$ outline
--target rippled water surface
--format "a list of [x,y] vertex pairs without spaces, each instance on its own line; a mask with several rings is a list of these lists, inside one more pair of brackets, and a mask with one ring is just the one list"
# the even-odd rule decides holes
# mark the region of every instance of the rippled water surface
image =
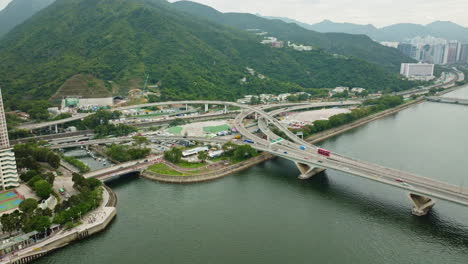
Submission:
[[[328,171],[322,176],[306,181],[297,180],[298,172],[290,160],[276,159],[217,181],[192,185],[170,185],[137,178],[122,179],[111,184],[118,197],[118,216],[107,230],[95,236],[67,247],[41,259],[36,263],[178,263],[233,263],[266,263],[270,264],[299,263],[358,263],[362,264],[395,263],[468,264],[468,208],[439,201],[427,217],[415,217],[410,214],[411,204],[404,191],[334,171]],[[321,146],[346,155],[468,187],[468,106],[433,103],[424,103],[326,141]],[[468,98],[468,88],[449,95]]]

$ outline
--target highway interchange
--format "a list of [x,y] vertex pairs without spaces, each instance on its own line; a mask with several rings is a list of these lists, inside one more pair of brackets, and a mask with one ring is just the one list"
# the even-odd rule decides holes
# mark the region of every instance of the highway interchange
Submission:
[[[307,178],[313,176],[314,168],[338,170],[348,175],[352,175],[375,181],[406,190],[424,200],[433,205],[434,201],[428,198],[436,198],[468,206],[468,191],[460,187],[421,176],[344,156],[333,152],[329,158],[317,153],[318,147],[309,143],[298,137],[292,132],[281,124],[275,117],[284,112],[315,108],[338,106],[348,106],[360,103],[355,101],[290,104],[274,104],[258,107],[231,102],[219,101],[196,100],[194,101],[178,101],[151,103],[133,106],[120,107],[113,110],[121,110],[145,107],[172,105],[218,105],[236,107],[241,110],[234,120],[234,126],[243,137],[251,142],[252,147],[260,151],[268,152],[272,154],[295,162],[300,168],[302,173],[301,178]],[[57,141],[55,145],[50,146],[50,148],[63,148],[97,144],[115,143],[132,140],[128,138],[114,138],[108,139],[92,140],[66,143]],[[251,132],[245,127],[245,119],[252,115],[256,116],[258,129],[267,139]],[[179,140],[183,139],[223,143],[227,141],[223,139],[216,139],[154,136],[150,136],[151,139],[170,140]],[[413,208],[413,213],[420,215],[426,214],[428,209],[420,205],[413,199],[417,208]],[[271,125],[289,137],[278,141],[279,137],[270,130]]]

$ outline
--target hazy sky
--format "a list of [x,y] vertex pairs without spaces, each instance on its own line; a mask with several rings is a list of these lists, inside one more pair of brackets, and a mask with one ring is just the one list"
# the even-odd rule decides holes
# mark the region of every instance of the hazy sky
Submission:
[[[299,20],[308,23],[316,23],[321,21],[327,19],[337,22],[348,22],[362,24],[373,24],[380,27],[392,24],[406,22],[411,23],[426,24],[436,20],[451,21],[459,24],[468,27],[468,16],[465,12],[468,7],[468,0],[193,0],[196,2],[202,3],[213,7],[223,12],[240,12],[257,13],[268,16],[283,16]],[[0,0],[0,9],[1,9],[12,0]]]
[[405,22],[410,23],[427,24],[436,20],[451,21],[459,24],[468,27],[468,15],[465,13],[468,8],[468,0],[192,0],[207,5],[224,12],[240,12],[257,13],[267,16],[282,16],[292,18],[304,22],[312,24],[327,19],[337,22],[348,22],[362,24],[373,24],[379,27],[397,23],[401,23]]
[[10,1],[11,0],[0,0],[0,10],[4,8]]

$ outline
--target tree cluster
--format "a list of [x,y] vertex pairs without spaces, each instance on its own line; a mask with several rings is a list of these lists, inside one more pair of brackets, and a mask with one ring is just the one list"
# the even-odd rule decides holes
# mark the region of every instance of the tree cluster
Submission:
[[164,152],[164,156],[163,156],[166,161],[176,164],[180,162],[182,158],[182,150],[178,148],[173,148],[169,150]]
[[309,95],[305,93],[300,93],[302,94],[295,95],[291,95],[287,97],[287,100],[290,102],[294,102],[305,101],[311,98],[310,97]]
[[118,137],[123,136],[129,135],[130,133],[137,132],[137,128],[128,125],[122,124],[115,125],[113,124],[107,124],[103,125],[100,125],[94,128],[94,132],[96,136],[96,138],[100,138],[111,135]]
[[114,125],[108,121],[118,119],[121,117],[122,113],[118,111],[109,111],[104,109],[100,109],[95,113],[87,117],[82,121],[81,121],[76,124],[78,128],[83,129],[93,129],[97,138],[100,138],[111,135],[119,137],[120,136],[125,136],[138,130],[134,127],[123,124]]
[[57,169],[60,165],[60,156],[56,154],[51,150],[47,148],[40,146],[36,141],[32,141],[24,144],[16,144],[13,149],[14,150],[18,168],[23,168],[36,170],[40,170],[41,166],[38,162],[45,162],[49,164],[52,168]]
[[221,147],[224,151],[223,156],[227,157],[236,162],[238,162],[254,157],[258,155],[257,151],[251,146],[249,145],[238,145],[231,142],[227,142]]
[[345,113],[332,116],[327,120],[318,120],[314,121],[312,125],[307,125],[301,129],[293,130],[293,132],[302,132],[305,137],[309,136],[315,133],[317,133],[346,124],[350,123],[359,119],[384,110],[398,106],[404,102],[403,98],[399,96],[385,96],[375,99],[367,100],[363,103],[365,106],[360,108],[354,109],[349,113]]
[[31,119],[43,121],[49,119],[50,115],[47,109],[53,106],[50,102],[42,100],[22,100],[19,95],[13,98],[15,99],[8,100],[6,106],[12,110],[16,110],[23,111],[29,114]]
[[34,170],[29,170],[29,171],[20,175],[21,180],[22,180],[28,184],[36,193],[41,199],[47,199],[53,192],[53,188],[52,190],[54,180],[55,178],[54,174],[50,173],[44,173],[42,174]]
[[62,156],[63,160],[69,163],[75,167],[82,173],[86,173],[90,171],[90,167],[81,161],[73,157]]
[[182,125],[186,124],[186,121],[182,119],[178,118],[175,119],[169,122],[169,127],[179,126]]
[[82,175],[78,174],[73,174],[72,179],[74,183],[74,188],[80,191],[80,193],[72,196],[67,200],[56,206],[55,211],[55,215],[52,221],[57,224],[63,224],[67,223],[71,221],[78,220],[82,216],[88,212],[99,206],[102,199],[102,189],[101,187],[102,183],[98,180],[94,178],[90,178],[86,179]]
[[106,154],[113,159],[118,161],[121,162],[126,162],[128,161],[142,159],[146,157],[150,154],[151,150],[148,148],[134,147],[122,145],[118,145],[114,144],[112,145],[106,149]]
[[44,210],[38,208],[38,204],[36,200],[29,198],[21,202],[19,206],[19,210],[15,210],[13,213],[1,215],[3,216],[0,219],[2,226],[2,231],[10,233],[21,229],[23,232],[27,233],[33,231],[43,231],[51,226],[51,221],[52,211],[47,208]]

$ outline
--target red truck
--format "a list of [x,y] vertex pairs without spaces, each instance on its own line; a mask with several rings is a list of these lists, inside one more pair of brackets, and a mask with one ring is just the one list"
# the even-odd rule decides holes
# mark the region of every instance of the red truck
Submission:
[[330,155],[330,151],[320,148],[319,148],[317,152],[318,154],[329,157]]

